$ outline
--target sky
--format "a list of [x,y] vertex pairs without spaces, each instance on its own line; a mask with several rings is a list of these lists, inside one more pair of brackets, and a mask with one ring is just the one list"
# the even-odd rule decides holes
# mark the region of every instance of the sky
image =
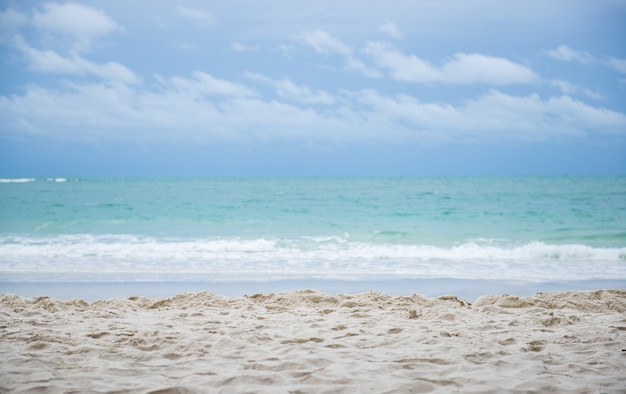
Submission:
[[123,0],[56,2],[0,0],[0,176],[161,175],[527,175],[626,174],[626,0],[531,0],[513,3],[496,0],[434,0],[305,1],[282,0],[252,1],[200,1]]

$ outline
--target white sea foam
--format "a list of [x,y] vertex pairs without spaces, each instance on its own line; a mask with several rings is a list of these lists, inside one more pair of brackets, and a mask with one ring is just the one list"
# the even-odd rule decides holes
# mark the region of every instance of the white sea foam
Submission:
[[0,178],[0,183],[25,183],[34,182],[37,180],[34,178]]
[[366,279],[387,277],[420,278],[512,279],[535,281],[601,279],[626,279],[626,248],[601,248],[575,244],[560,245],[535,242],[519,245],[486,245],[470,242],[451,247],[427,245],[390,244],[351,242],[342,237],[283,239],[248,239],[232,238],[179,240],[129,236],[66,235],[40,238],[3,237],[0,241],[0,279],[13,280],[19,277],[32,278],[39,274],[53,278],[84,277],[97,278],[103,273],[114,279],[190,279],[217,280],[231,278],[265,280],[300,277],[335,279]]
[[[26,183],[37,182],[37,178],[0,178],[0,183]],[[47,182],[60,183],[68,182],[67,178],[63,178],[57,177],[55,178],[45,178],[46,183]],[[43,178],[40,180],[44,180]]]

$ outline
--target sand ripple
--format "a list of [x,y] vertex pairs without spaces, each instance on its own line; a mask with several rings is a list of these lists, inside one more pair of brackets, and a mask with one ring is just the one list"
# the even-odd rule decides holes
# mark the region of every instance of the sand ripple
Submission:
[[374,292],[334,296],[310,290],[229,298],[207,293],[182,294],[165,300],[136,297],[88,302],[80,300],[59,300],[46,297],[26,298],[7,294],[0,296],[0,392],[121,392],[144,393],[228,392],[396,392],[590,392],[622,392],[626,386],[626,333],[626,290],[603,290],[592,292],[538,293],[532,297],[484,296],[472,304],[453,296],[430,299],[419,295],[393,296]]

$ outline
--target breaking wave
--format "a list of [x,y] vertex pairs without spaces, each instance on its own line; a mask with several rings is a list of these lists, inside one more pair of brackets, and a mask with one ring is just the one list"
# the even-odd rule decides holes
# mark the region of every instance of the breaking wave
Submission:
[[272,280],[284,278],[367,279],[382,277],[492,279],[515,279],[540,281],[626,278],[626,248],[607,248],[576,244],[549,244],[542,242],[515,244],[488,242],[468,242],[449,247],[425,245],[355,242],[343,237],[303,237],[295,239],[241,238],[191,239],[162,239],[149,237],[129,236],[64,235],[38,238],[13,236],[0,238],[0,277],[9,280],[36,278],[38,274],[49,278],[88,277],[93,279],[104,273],[114,280],[168,279],[177,280],[213,280],[238,278],[261,280]]

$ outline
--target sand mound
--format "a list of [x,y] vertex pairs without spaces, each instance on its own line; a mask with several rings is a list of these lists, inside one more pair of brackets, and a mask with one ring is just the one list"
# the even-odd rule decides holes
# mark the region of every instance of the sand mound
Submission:
[[487,296],[479,298],[474,305],[478,306],[495,305],[505,308],[529,308],[538,307],[544,309],[569,309],[584,312],[593,312],[600,313],[613,311],[622,313],[626,312],[626,290],[598,290],[591,292],[579,292],[573,291],[562,293],[544,293],[540,292],[530,297],[519,297],[507,295],[497,296]]
[[208,293],[191,293],[163,299],[136,297],[88,302],[80,300],[59,300],[46,297],[26,298],[7,294],[0,296],[0,391],[183,393],[190,392],[457,392],[621,392],[626,385],[626,353],[620,350],[626,347],[626,290],[602,290],[591,292],[540,293],[530,297],[484,296],[473,304],[452,295],[431,299],[419,295],[393,296],[372,292],[355,295],[330,295],[308,290],[230,298]]

